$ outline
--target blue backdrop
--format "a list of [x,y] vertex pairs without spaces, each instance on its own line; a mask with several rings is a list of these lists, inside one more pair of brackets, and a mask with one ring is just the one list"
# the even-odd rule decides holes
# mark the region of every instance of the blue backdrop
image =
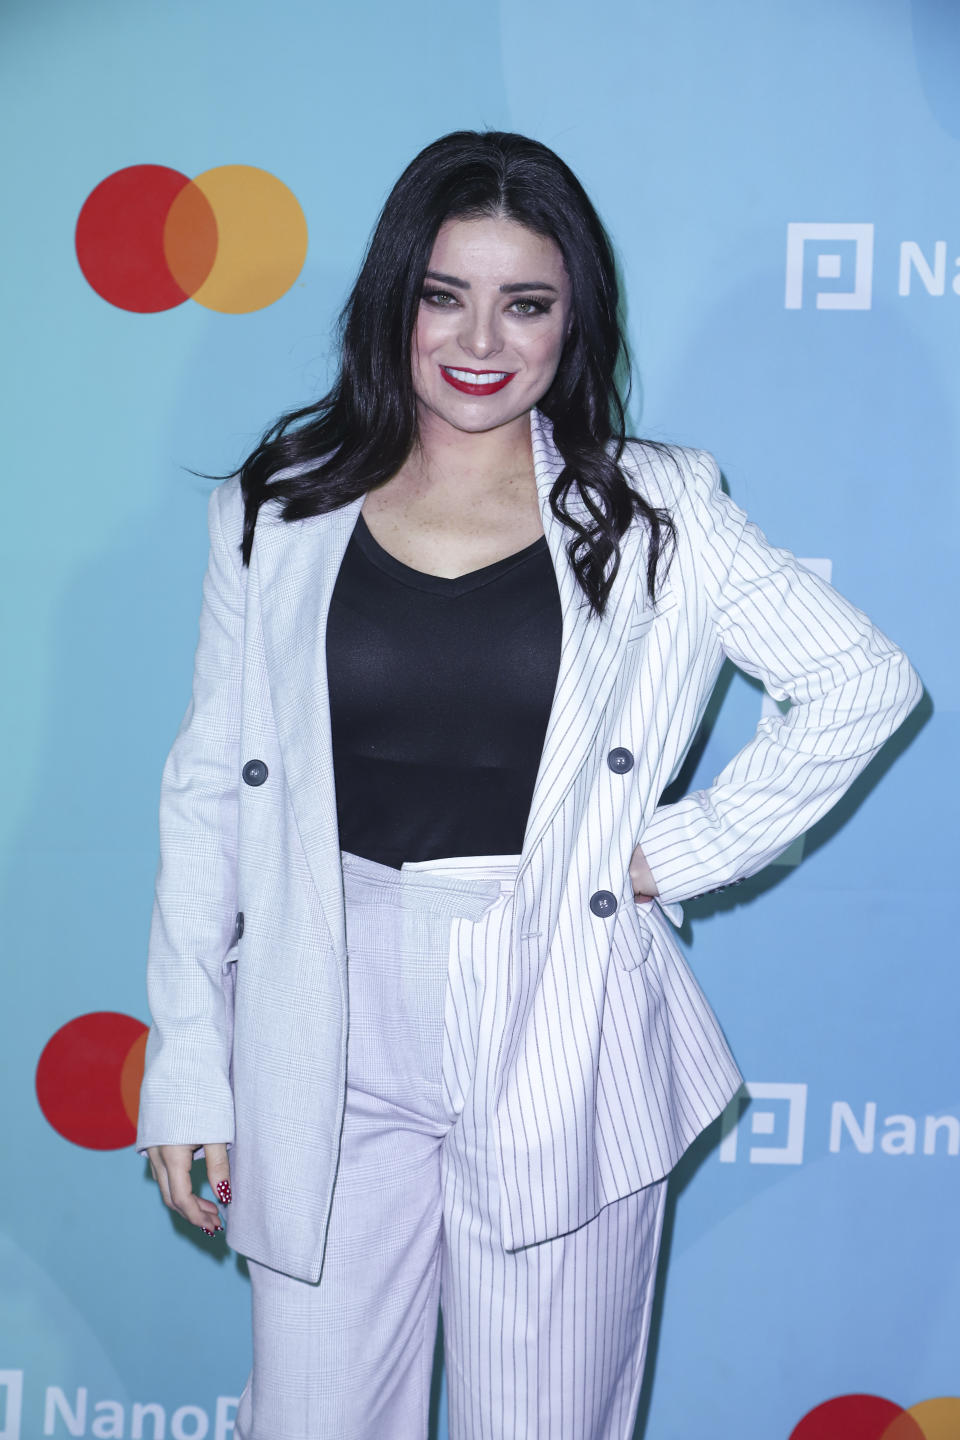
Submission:
[[[932,697],[848,797],[785,861],[727,895],[689,905],[684,939],[753,1091],[698,1143],[677,1174],[641,1429],[649,1440],[813,1438],[811,1409],[855,1392],[913,1408],[926,1440],[960,1435],[960,1373],[958,985],[954,934],[959,668],[956,657],[960,267],[960,10],[951,0],[693,0],[495,1],[457,9],[429,0],[333,7],[297,0],[46,1],[6,0],[0,90],[7,136],[5,381],[2,892],[4,1124],[0,1246],[0,1440],[45,1436],[226,1437],[250,1361],[244,1264],[171,1220],[128,1142],[141,1029],[160,769],[189,693],[210,485],[188,471],[229,471],[277,411],[314,398],[330,376],[330,332],[380,205],[403,165],[429,140],[459,126],[519,129],[555,147],[585,182],[619,249],[636,373],[630,419],[636,433],[712,449],[736,497],[769,536],[814,564],[908,651]],[[684,783],[708,782],[753,728],[766,701],[754,682],[728,674]],[[152,298],[160,235],[185,303],[129,309],[130,295]],[[881,1413],[866,1399],[820,1411],[819,1439],[853,1435],[851,1416]],[[439,1367],[435,1434],[448,1433]],[[212,213],[219,227],[205,257],[199,236]],[[130,204],[156,223],[128,233]],[[863,1440],[880,1440],[883,1424],[863,1418]]]

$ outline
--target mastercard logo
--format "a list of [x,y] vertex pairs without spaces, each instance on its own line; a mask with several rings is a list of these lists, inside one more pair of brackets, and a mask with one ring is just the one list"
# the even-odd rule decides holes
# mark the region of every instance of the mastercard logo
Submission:
[[237,314],[263,309],[288,292],[302,270],[307,250],[307,223],[296,197],[279,179],[263,169],[242,165],[219,166],[192,179],[176,170],[159,165],[135,165],[112,173],[90,193],[79,214],[75,237],[77,258],[84,277],[99,296],[120,309],[144,314],[171,309],[189,298],[214,311]]
[[139,1100],[148,1027],[134,1017],[114,1012],[95,1012],[76,1017],[58,1030],[45,1045],[36,1070],[36,1091],[41,1111],[53,1129],[73,1144],[96,1150],[120,1149],[132,1144],[136,1137]]
[[960,1397],[942,1397],[925,1400],[906,1409],[885,1398],[864,1394],[851,1394],[830,1399],[809,1412],[792,1431],[789,1440],[956,1440],[960,1433]]

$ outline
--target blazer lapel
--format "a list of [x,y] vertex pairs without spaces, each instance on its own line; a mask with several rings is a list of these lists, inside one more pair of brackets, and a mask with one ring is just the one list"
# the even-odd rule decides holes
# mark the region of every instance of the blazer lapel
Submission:
[[655,615],[638,583],[638,569],[643,562],[642,527],[631,527],[621,544],[621,563],[603,617],[594,616],[576,579],[565,548],[572,531],[554,516],[549,501],[550,490],[565,463],[552,441],[552,425],[535,409],[531,415],[533,456],[544,531],[557,576],[562,612],[562,645],[558,676],[523,844],[521,870],[526,866],[591,750],[609,693],[616,680],[628,631],[634,636]]
[[337,952],[344,948],[344,914],[326,666],[326,625],[331,598],[340,565],[362,504],[362,497],[334,511],[299,522],[285,523],[278,515],[261,513],[252,552],[259,580],[266,653],[272,702],[291,800],[304,849]]

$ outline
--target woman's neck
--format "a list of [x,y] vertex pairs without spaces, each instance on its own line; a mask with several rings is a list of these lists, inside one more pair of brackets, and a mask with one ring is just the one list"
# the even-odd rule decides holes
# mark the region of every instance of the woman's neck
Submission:
[[429,490],[441,504],[446,491],[456,495],[461,505],[466,495],[478,500],[504,489],[535,489],[529,413],[525,413],[510,424],[481,432],[465,432],[431,416],[422,417],[416,444],[395,479],[399,484],[396,488],[411,489],[423,494]]
[[529,414],[514,424],[474,435],[445,426],[446,434],[429,425],[421,428],[418,443],[400,470],[391,479],[367,494],[363,506],[364,520],[380,545],[408,566],[436,575],[455,578],[523,549],[543,533],[530,439]]

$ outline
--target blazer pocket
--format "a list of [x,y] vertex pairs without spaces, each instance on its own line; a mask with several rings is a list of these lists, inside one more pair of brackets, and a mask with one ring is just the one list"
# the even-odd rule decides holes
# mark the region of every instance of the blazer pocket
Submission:
[[675,593],[669,592],[651,608],[646,608],[638,614],[633,617],[627,629],[626,641],[628,645],[640,640],[648,634],[654,622],[669,614],[679,607],[679,596]]
[[236,993],[237,973],[237,964],[239,949],[239,943],[235,941],[223,958],[221,965],[221,982],[225,1000],[226,1014],[232,1038],[232,1027]]
[[653,903],[642,905],[635,901],[621,905],[622,917],[614,932],[614,956],[623,970],[637,969],[647,961],[650,955],[653,942],[653,932],[648,913],[653,907]]
[[222,987],[224,1000],[225,1040],[229,1082],[233,1083],[233,1057],[235,1020],[238,942],[235,941],[223,958],[221,965]]

